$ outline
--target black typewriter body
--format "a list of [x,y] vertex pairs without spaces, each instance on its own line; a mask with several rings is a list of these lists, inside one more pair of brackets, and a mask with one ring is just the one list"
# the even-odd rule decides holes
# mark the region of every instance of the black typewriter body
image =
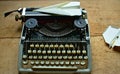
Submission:
[[64,74],[90,74],[91,70],[91,58],[90,41],[89,26],[88,21],[86,16],[87,14],[83,8],[82,11],[79,12],[83,13],[79,16],[70,16],[54,15],[45,13],[35,12],[34,12],[28,8],[24,8],[22,11],[21,15],[22,19],[21,18],[23,25],[22,32],[19,46],[19,50],[18,69],[20,74],[24,74],[25,73],[30,74],[28,73],[42,74],[42,73],[53,74],[57,73]]

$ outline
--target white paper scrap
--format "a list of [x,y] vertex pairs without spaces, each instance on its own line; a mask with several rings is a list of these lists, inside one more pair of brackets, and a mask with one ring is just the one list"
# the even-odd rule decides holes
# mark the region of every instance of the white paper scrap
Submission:
[[120,46],[120,28],[118,29],[111,26],[109,26],[103,34],[103,37],[106,43],[108,43],[110,48],[112,47],[113,48],[115,46]]

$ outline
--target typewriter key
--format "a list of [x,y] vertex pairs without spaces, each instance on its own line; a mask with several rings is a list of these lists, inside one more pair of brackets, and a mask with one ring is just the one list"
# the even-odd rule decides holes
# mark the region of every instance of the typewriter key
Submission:
[[72,50],[72,54],[76,54],[76,50]]
[[38,48],[39,48],[39,44],[36,44],[35,47]]
[[37,59],[37,56],[33,56],[33,59]]
[[27,60],[23,60],[23,64],[26,65],[28,64],[28,61]]
[[32,52],[32,50],[28,50],[28,54],[31,54]]
[[47,53],[50,54],[51,54],[51,50],[48,50]]
[[62,59],[62,56],[58,56],[58,59]]
[[40,44],[40,48],[44,48],[44,44]]
[[69,45],[70,48],[74,48],[74,45],[72,44]]
[[55,43],[54,48],[58,48],[58,44],[56,44]]
[[74,56],[73,59],[77,59],[77,56]]
[[68,59],[71,60],[72,58],[72,56],[68,56]]
[[83,56],[78,56],[78,59],[83,59]]
[[86,62],[85,61],[81,61],[81,63],[80,63],[82,66],[86,64]]
[[41,61],[40,64],[43,65],[46,63],[43,61]]
[[35,64],[38,65],[39,63],[38,59],[36,62],[35,60]]
[[78,54],[82,53],[81,52],[78,48],[77,53]]
[[59,48],[63,49],[64,47],[64,45],[60,44]]
[[42,56],[38,56],[38,59],[42,59]]
[[73,61],[72,60],[70,64],[73,65],[76,63]]
[[36,62],[32,61],[30,63],[31,65],[35,65],[33,64]]
[[33,48],[34,46],[34,44],[30,44],[30,47]]
[[65,54],[67,52],[64,50],[62,50],[62,54]]
[[47,44],[46,43],[45,48],[49,48],[49,45]]
[[67,54],[71,54],[71,50],[67,50]]
[[56,54],[56,50],[52,50],[52,53],[55,54]]
[[83,52],[81,53],[86,54],[86,50],[85,49],[81,51]]
[[88,58],[88,56],[84,56],[84,59],[87,60]]
[[43,49],[42,54],[46,54],[46,50],[44,50]]
[[76,65],[79,65],[81,63],[78,61],[76,61]]
[[54,47],[53,44],[49,44],[51,45],[48,47],[53,48]]
[[48,57],[47,56],[43,56],[43,59],[47,59]]
[[33,58],[33,57],[32,55],[27,58],[31,59]]
[[[53,59],[57,59],[57,56],[53,56]],[[59,59],[60,59],[60,58],[59,57]]]
[[57,54],[60,54],[62,52],[59,50],[57,50]]
[[67,44],[65,44],[65,48],[69,48],[69,45]]
[[41,52],[41,50],[38,50],[37,53],[40,54]]
[[35,48],[33,51],[33,54],[37,54],[35,53],[37,52]]
[[23,59],[27,59],[27,55],[23,55]]

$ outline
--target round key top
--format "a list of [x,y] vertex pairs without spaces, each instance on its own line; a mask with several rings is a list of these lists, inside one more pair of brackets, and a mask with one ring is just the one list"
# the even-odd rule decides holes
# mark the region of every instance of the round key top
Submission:
[[54,48],[58,48],[58,44],[56,44],[55,43]]
[[31,54],[32,52],[32,50],[28,50],[28,54]]
[[41,50],[38,50],[37,53],[40,54],[41,52]]
[[33,54],[36,54],[37,51],[35,50],[33,50]]
[[57,56],[53,56],[53,59],[57,59]]
[[36,62],[35,60],[35,64],[38,65],[39,63],[38,59]]
[[64,45],[60,44],[59,48],[63,49],[64,47]]
[[52,65],[56,64],[52,61],[49,63]]
[[24,65],[27,65],[28,63],[27,59],[26,61],[25,59],[23,62]]
[[66,61],[65,64],[68,65],[71,63],[68,61]]
[[44,44],[40,44],[40,48],[44,48]]
[[48,47],[53,48],[54,47],[53,44],[49,44],[51,45]]
[[61,60],[60,65],[63,65],[64,63],[64,61],[62,61]]
[[58,56],[58,59],[62,59],[62,56]]
[[72,50],[72,54],[76,54],[76,50]]
[[53,57],[52,56],[48,56],[48,59],[52,59]]
[[50,65],[48,64],[51,62],[47,61],[45,63],[46,65]]
[[83,52],[81,53],[86,54],[86,50],[85,49],[81,51]]
[[56,54],[56,50],[52,50],[52,54]]
[[71,54],[71,50],[67,50],[67,54]]
[[72,56],[68,56],[68,59],[71,60],[72,58]]
[[62,54],[65,54],[67,52],[64,50],[62,50]]
[[81,52],[78,48],[77,53],[78,54],[82,53]]
[[81,63],[78,61],[76,61],[76,65],[79,65]]
[[74,45],[72,44],[69,45],[70,48],[74,48]]
[[59,50],[57,50],[57,54],[60,54],[62,52]]
[[43,56],[43,59],[47,59],[48,57],[47,56]]
[[49,48],[49,45],[47,44],[46,43],[45,48]]
[[86,62],[85,61],[81,61],[81,63],[80,63],[82,66],[86,64]]
[[34,46],[34,44],[30,44],[30,47],[33,48]]
[[50,54],[51,54],[51,50],[48,50],[47,53]]
[[73,59],[77,59],[77,56],[74,56]]
[[23,59],[27,59],[27,55],[23,55]]
[[38,56],[38,59],[42,59],[42,56]]
[[32,64],[30,65],[34,65],[35,62],[33,61],[29,62]]
[[36,44],[35,47],[38,48],[39,48],[39,44]]
[[78,56],[78,59],[81,59],[79,60],[83,59],[83,56]]
[[69,45],[67,44],[65,44],[65,48],[69,48]]
[[76,63],[73,61],[72,60],[70,64],[73,65]]
[[46,63],[43,61],[41,61],[40,64],[43,65]]
[[42,54],[46,54],[46,50],[44,50],[43,49]]
[[68,57],[67,56],[63,56],[63,59],[67,59]]
[[31,55],[27,58],[32,59],[34,57]]
[[33,56],[33,59],[37,59],[37,56]]
[[87,60],[88,58],[88,56],[84,56],[84,59]]
[[58,65],[59,65],[59,61],[56,61],[55,64]]

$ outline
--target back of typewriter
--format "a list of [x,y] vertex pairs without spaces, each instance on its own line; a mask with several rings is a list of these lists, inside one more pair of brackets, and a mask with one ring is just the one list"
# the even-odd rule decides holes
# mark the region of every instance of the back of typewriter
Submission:
[[57,15],[39,12],[33,11],[37,9],[38,8],[23,8],[18,11],[21,15],[20,19],[17,15],[16,18],[17,21],[19,19],[22,20],[23,25],[20,43],[19,50],[19,58],[18,62],[19,72],[20,74],[24,73],[31,74],[31,73],[40,74],[44,73],[51,74],[57,73],[64,74],[89,74],[91,71],[91,57],[90,42],[89,27],[87,17],[87,13],[85,10],[85,9],[80,8],[79,12],[80,12],[81,15],[74,16],[62,15]]

